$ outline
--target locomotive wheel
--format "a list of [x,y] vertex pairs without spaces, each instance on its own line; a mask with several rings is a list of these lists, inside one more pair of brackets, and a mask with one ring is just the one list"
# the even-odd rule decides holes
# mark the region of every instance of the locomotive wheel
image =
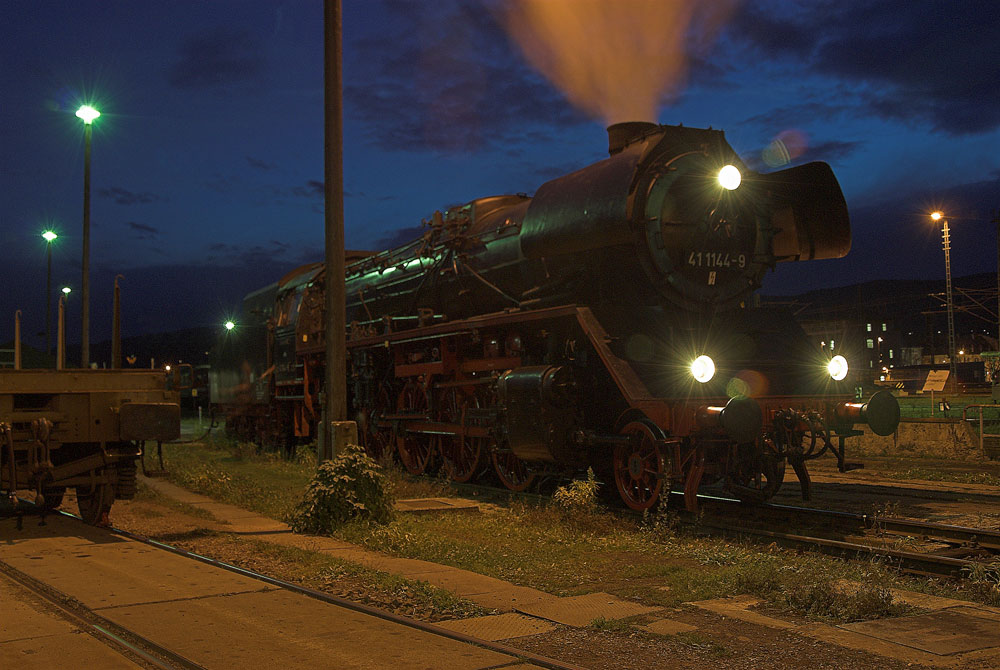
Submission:
[[[419,475],[425,472],[432,456],[434,445],[429,435],[406,433],[405,424],[396,439],[397,449],[404,467],[412,474]],[[426,415],[428,407],[427,396],[421,384],[411,381],[404,386],[397,400],[397,413],[402,414]]]
[[109,525],[108,515],[114,500],[114,488],[109,484],[98,484],[93,487],[76,487],[77,503],[80,515],[83,521],[89,525],[102,526]]
[[392,403],[388,389],[381,385],[375,398],[373,406],[363,413],[362,417],[363,421],[362,432],[366,452],[374,459],[380,460],[390,452],[393,439],[391,428],[378,426],[378,422],[384,414],[391,412]]
[[648,419],[638,419],[628,423],[620,430],[621,434],[630,437],[629,444],[616,446],[613,455],[613,469],[615,482],[622,500],[629,508],[639,511],[647,510],[654,506],[659,498],[663,480],[666,475],[664,461],[657,447],[657,440],[663,437],[660,429]]
[[[441,436],[438,441],[440,452],[448,475],[454,482],[465,483],[472,479],[478,468],[482,449],[483,438],[457,436]],[[476,396],[465,396],[457,387],[450,387],[443,391],[439,404],[439,421],[456,424],[461,421],[465,409],[470,406],[479,407]]]
[[505,487],[516,492],[524,491],[534,482],[535,474],[531,470],[527,462],[516,456],[512,451],[496,449],[491,454],[492,462],[497,475]]

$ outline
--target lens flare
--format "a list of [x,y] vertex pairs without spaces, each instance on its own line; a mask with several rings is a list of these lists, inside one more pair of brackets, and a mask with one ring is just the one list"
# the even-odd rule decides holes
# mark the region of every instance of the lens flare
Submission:
[[696,380],[701,383],[705,383],[711,380],[714,376],[716,368],[713,359],[706,355],[701,355],[694,360],[690,367],[691,373]]
[[718,172],[718,180],[721,186],[728,190],[735,190],[740,186],[742,177],[739,169],[732,165],[726,165]]
[[848,371],[848,364],[846,359],[840,355],[836,355],[828,362],[827,369],[832,379],[836,381],[840,381],[846,378]]

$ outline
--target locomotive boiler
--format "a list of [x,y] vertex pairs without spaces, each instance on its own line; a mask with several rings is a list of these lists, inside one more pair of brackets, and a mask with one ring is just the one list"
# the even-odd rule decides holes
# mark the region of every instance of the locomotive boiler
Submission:
[[[456,481],[467,481],[490,470],[510,489],[524,490],[540,475],[570,476],[591,466],[633,510],[649,509],[666,490],[681,490],[690,509],[702,482],[719,481],[733,496],[760,501],[770,498],[781,484],[786,464],[793,466],[808,497],[806,461],[831,450],[845,470],[845,439],[860,434],[859,423],[882,435],[894,432],[900,411],[891,394],[877,394],[865,403],[855,403],[844,358],[823,356],[786,311],[756,306],[753,294],[775,263],[843,257],[850,248],[849,218],[842,192],[828,164],[815,162],[766,175],[748,169],[719,131],[635,122],[609,127],[609,158],[541,185],[533,195],[488,196],[434,215],[420,238],[391,250],[349,256],[346,271],[347,351],[351,412],[367,449],[377,456],[394,452],[410,473],[440,466]],[[314,432],[324,365],[323,266],[303,267],[247,300],[268,296],[253,313],[267,338],[266,355],[243,376],[259,390],[253,430],[290,440]]]

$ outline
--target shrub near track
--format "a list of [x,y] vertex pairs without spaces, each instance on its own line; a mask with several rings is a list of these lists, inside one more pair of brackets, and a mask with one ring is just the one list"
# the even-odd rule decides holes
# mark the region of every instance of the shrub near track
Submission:
[[[386,526],[353,522],[336,531],[336,537],[373,550],[451,565],[564,596],[601,590],[663,606],[744,593],[759,597],[772,608],[814,618],[848,621],[898,615],[905,609],[891,599],[889,586],[993,603],[998,597],[989,576],[956,585],[901,577],[896,572],[877,563],[845,562],[752,543],[693,536],[676,528],[676,520],[668,509],[642,521],[600,511],[571,511],[581,499],[590,499],[589,492],[574,496],[574,504],[490,506],[479,515],[400,515]],[[206,495],[288,521],[316,468],[309,456],[296,463],[265,455],[238,453],[220,446],[178,445],[168,448],[168,467],[174,480]],[[443,494],[440,482],[411,482],[393,468],[386,473],[398,498]],[[862,584],[856,589],[841,589],[841,579]],[[570,486],[566,490],[579,493],[582,488]]]

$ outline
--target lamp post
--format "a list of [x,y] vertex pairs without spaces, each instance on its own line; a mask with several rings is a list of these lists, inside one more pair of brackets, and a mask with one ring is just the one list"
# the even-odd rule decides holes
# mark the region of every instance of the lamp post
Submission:
[[83,236],[81,298],[82,307],[81,366],[89,369],[89,258],[90,236],[90,177],[92,122],[101,115],[96,109],[88,105],[84,105],[77,110],[76,115],[85,123],[85,156],[84,179],[83,220]]
[[930,215],[932,220],[936,222],[943,219],[942,236],[942,245],[945,256],[947,313],[948,321],[948,338],[949,354],[950,376],[953,390],[957,390],[956,351],[955,342],[953,300],[950,255],[950,237],[948,221],[939,210]]
[[52,257],[52,242],[59,236],[53,231],[47,230],[42,233],[42,237],[46,240],[47,256],[47,272],[46,295],[46,354],[51,354],[51,291]]

